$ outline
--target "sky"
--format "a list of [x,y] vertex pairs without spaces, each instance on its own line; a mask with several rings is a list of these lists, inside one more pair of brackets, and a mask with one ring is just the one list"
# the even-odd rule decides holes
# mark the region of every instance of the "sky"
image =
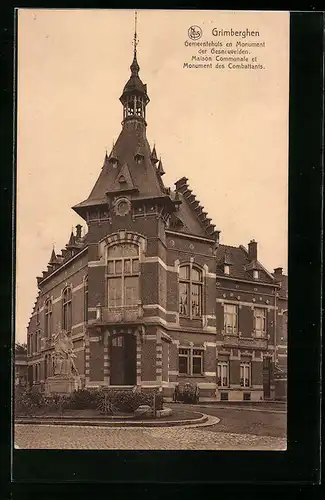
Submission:
[[[220,233],[220,243],[236,246],[245,245],[253,238],[258,242],[258,258],[271,273],[276,266],[287,270],[288,167],[289,49],[289,12],[256,12],[139,10],[138,15],[138,59],[142,82],[147,83],[150,102],[147,107],[147,135],[150,145],[155,144],[165,170],[164,183],[172,188],[177,179],[186,175],[190,186]],[[17,193],[16,208],[17,224],[16,249],[16,339],[21,342],[26,341],[26,329],[37,294],[36,277],[46,269],[54,244],[57,254],[66,246],[73,225],[85,223],[70,207],[87,198],[102,168],[106,149],[108,154],[121,129],[122,106],[118,99],[129,76],[133,53],[134,10],[87,10],[19,9],[17,39],[17,154],[16,171]],[[227,69],[204,69],[184,68],[184,62],[193,63],[190,56],[198,54],[197,49],[185,46],[190,25],[200,26],[203,34],[200,41],[227,42],[229,38],[212,36],[212,29],[259,30],[259,38],[238,38],[234,40],[265,42],[265,47],[252,49],[266,69],[260,70]]]

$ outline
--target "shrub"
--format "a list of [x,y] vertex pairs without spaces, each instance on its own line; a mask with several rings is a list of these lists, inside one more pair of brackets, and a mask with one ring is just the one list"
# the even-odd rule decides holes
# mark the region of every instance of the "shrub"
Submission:
[[45,398],[43,394],[39,392],[34,391],[30,389],[21,390],[16,392],[15,399],[15,413],[17,414],[30,415],[36,413],[40,409],[45,407]]
[[71,399],[70,395],[52,394],[51,395],[45,396],[44,397],[44,403],[43,407],[45,411],[50,412],[58,412],[61,414],[63,414],[65,410],[69,408],[70,406]]
[[100,392],[96,390],[91,390],[82,389],[75,391],[71,394],[70,399],[70,404],[69,408],[78,410],[85,409],[97,409],[101,396]]
[[[153,397],[154,391],[147,392],[115,391],[102,391],[101,395],[99,399],[97,408],[103,413],[107,414],[111,414],[115,412],[132,413],[141,405],[146,405],[153,406]],[[163,398],[161,394],[156,392],[156,410],[161,410],[163,407]]]

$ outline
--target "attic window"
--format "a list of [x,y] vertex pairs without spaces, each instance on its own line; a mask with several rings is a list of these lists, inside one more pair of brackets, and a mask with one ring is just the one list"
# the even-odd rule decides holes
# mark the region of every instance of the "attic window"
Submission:
[[259,280],[259,271],[257,270],[253,270],[253,278],[257,280],[258,278]]
[[121,184],[126,183],[126,180],[124,176],[122,174],[119,178],[119,183]]
[[230,266],[228,264],[224,264],[224,274],[229,275],[230,273]]

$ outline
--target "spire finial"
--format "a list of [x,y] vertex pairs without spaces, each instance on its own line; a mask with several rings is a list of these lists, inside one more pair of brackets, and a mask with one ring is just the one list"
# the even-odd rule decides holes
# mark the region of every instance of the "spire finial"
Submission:
[[133,43],[134,47],[134,55],[132,64],[130,68],[132,73],[132,75],[137,76],[140,68],[139,67],[137,60],[137,47],[139,40],[138,42],[137,33],[137,13],[135,10],[135,27]]
[[138,45],[137,34],[137,11],[135,11],[135,24],[134,41],[134,56],[136,59],[137,43]]

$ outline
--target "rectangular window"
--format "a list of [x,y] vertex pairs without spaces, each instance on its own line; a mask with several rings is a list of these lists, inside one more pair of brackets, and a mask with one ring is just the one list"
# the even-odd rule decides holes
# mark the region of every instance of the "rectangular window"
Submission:
[[111,307],[117,307],[122,306],[122,279],[120,278],[110,278],[108,281],[108,306]]
[[229,304],[225,304],[224,307],[224,329],[226,334],[237,334],[238,328],[238,307],[237,305]]
[[203,351],[201,350],[193,350],[192,361],[192,374],[195,375],[202,375],[203,373]]
[[179,286],[180,303],[179,304],[180,309],[179,311],[181,315],[189,315],[188,301],[189,293],[189,283],[180,283]]
[[266,309],[264,308],[254,308],[254,326],[255,336],[258,337],[264,337],[266,332]]
[[190,354],[188,349],[179,349],[179,373],[182,374],[189,374],[189,358]]
[[179,374],[192,375],[203,375],[203,365],[204,367],[203,358],[203,349],[194,349],[190,348],[188,349],[180,348],[179,351]]
[[229,385],[229,363],[227,362],[218,362],[218,386],[223,387],[228,387]]
[[247,362],[245,363],[241,363],[240,366],[240,383],[241,387],[250,387],[251,385],[251,363]]
[[126,277],[125,280],[125,305],[128,306],[133,306],[138,304],[138,277]]

